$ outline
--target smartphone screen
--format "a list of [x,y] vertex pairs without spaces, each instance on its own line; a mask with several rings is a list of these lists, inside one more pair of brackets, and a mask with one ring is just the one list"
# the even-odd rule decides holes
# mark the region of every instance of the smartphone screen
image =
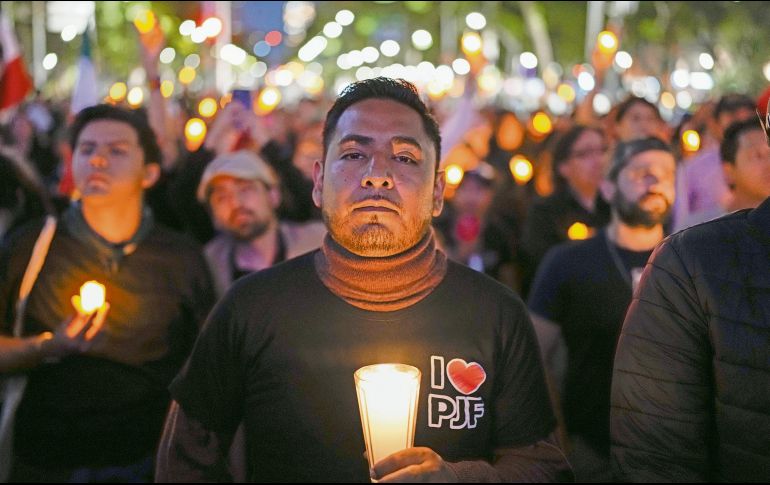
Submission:
[[252,96],[251,91],[243,89],[234,89],[232,92],[232,101],[237,102],[241,104],[246,108],[250,110],[252,109]]

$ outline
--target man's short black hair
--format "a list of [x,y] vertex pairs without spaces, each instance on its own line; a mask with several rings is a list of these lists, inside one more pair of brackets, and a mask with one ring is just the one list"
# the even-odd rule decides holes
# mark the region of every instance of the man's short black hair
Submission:
[[139,143],[143,151],[145,164],[162,162],[162,153],[155,134],[152,129],[146,116],[137,111],[133,111],[106,104],[101,104],[83,109],[76,117],[70,130],[71,136],[70,140],[72,149],[76,149],[80,134],[89,123],[100,120],[111,120],[123,122],[133,127],[137,134]]
[[662,151],[673,155],[671,147],[666,143],[660,139],[655,137],[650,137],[642,139],[637,139],[630,141],[618,143],[611,161],[611,167],[606,178],[613,182],[617,181],[619,173],[631,160],[634,157],[641,153],[648,151]]
[[740,109],[747,109],[752,111],[756,111],[756,104],[749,96],[742,94],[727,94],[721,97],[715,106],[713,114],[714,119],[718,119],[722,113],[731,113],[739,110]]
[[328,112],[326,118],[323,131],[323,150],[325,159],[334,132],[341,116],[353,104],[369,99],[384,99],[399,102],[415,110],[422,119],[424,128],[429,137],[434,143],[436,155],[436,167],[438,171],[441,155],[441,138],[438,124],[429,111],[414,85],[402,79],[393,79],[385,77],[378,77],[353,83],[346,87]]
[[647,99],[631,95],[619,104],[616,109],[615,116],[615,121],[620,122],[630,108],[636,104],[641,104],[648,107],[653,110],[656,115],[658,119],[662,119],[660,113],[657,107]]
[[739,121],[732,124],[725,130],[723,140],[720,146],[720,154],[723,163],[735,164],[740,137],[746,132],[754,130],[763,131],[762,125],[753,119],[743,121]]

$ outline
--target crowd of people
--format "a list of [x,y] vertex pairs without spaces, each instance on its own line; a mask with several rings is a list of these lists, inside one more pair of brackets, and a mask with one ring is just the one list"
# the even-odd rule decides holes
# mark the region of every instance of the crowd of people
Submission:
[[[337,100],[311,99],[260,116],[235,98],[215,116],[200,147],[186,148],[181,128],[186,114],[158,96],[146,110],[102,103],[69,116],[64,105],[36,98],[20,106],[2,130],[0,157],[0,366],[3,376],[26,375],[26,389],[16,414],[12,465],[0,474],[13,481],[182,481],[238,480],[305,481],[415,480],[466,481],[760,480],[770,478],[770,386],[768,281],[770,146],[756,112],[766,110],[748,95],[729,93],[705,104],[674,128],[645,98],[627,97],[602,118],[576,111],[555,121],[551,134],[533,133],[515,112],[475,106],[471,88],[454,109],[424,100],[411,84],[378,77],[350,85]],[[367,471],[352,375],[362,365],[395,360],[423,369],[415,448],[399,452]],[[480,368],[485,378],[471,392],[438,384],[434,362],[454,360]],[[92,313],[73,297],[89,279],[104,283],[108,300]],[[435,395],[473,408],[435,424],[429,399]],[[523,153],[534,165],[534,178],[522,184],[511,176],[509,160]],[[697,152],[682,149],[681,132],[697,128],[703,141]],[[443,171],[450,162],[466,167],[462,181],[449,188]],[[27,297],[19,292],[35,258],[44,261]],[[46,214],[57,218],[50,247],[39,249]]]

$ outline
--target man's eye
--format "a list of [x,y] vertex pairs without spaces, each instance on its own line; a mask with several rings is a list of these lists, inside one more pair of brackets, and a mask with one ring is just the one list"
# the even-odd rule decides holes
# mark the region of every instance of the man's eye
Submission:
[[344,160],[360,160],[364,158],[364,155],[360,153],[356,152],[352,153],[350,153],[344,154],[341,158]]
[[410,164],[415,164],[417,163],[415,159],[411,157],[404,155],[396,155],[395,159],[400,162]]
[[128,152],[124,149],[116,148],[111,149],[111,155],[122,156],[124,155]]

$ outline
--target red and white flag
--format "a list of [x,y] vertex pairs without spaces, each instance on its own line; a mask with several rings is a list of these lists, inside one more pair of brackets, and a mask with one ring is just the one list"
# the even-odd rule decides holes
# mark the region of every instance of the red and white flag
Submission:
[[16,37],[10,22],[0,10],[0,111],[3,111],[20,103],[33,88],[33,84],[24,64]]

